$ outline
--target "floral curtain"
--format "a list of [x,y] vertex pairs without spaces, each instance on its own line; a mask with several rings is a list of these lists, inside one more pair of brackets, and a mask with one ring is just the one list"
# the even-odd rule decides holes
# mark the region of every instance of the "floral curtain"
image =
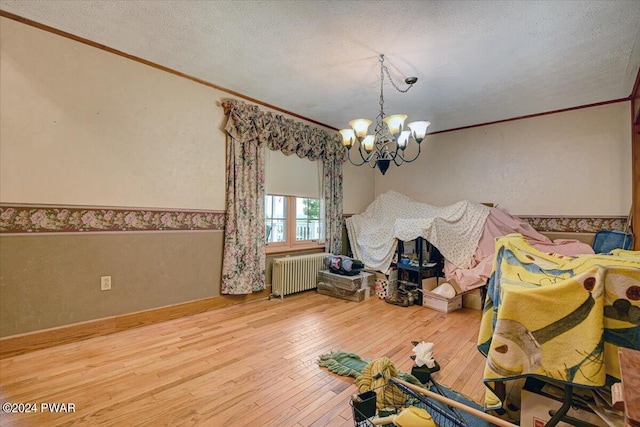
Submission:
[[340,254],[342,250],[343,207],[342,167],[343,160],[335,159],[324,161],[323,188],[325,223],[325,250],[334,254]]
[[342,224],[342,163],[347,153],[338,136],[268,111],[262,111],[257,106],[231,99],[221,103],[228,118],[225,130],[228,136],[227,163],[227,219],[225,227],[225,236],[221,293],[226,294],[246,294],[265,289],[265,283],[264,174],[264,147],[274,150],[279,150],[288,155],[295,153],[300,157],[323,161],[325,172],[323,182],[325,197],[325,225],[328,251],[339,253],[341,248]]
[[226,127],[227,137],[226,175],[227,179],[226,195],[227,207],[227,218],[225,224],[224,253],[223,258],[221,294],[247,294],[265,289],[265,270],[266,256],[264,243],[265,239],[264,218],[264,144],[251,121],[231,110],[226,110],[229,116]]

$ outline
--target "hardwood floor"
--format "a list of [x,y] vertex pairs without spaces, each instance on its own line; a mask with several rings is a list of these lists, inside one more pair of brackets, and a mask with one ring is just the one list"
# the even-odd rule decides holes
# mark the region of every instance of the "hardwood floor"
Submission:
[[[317,365],[318,355],[341,349],[371,358],[387,355],[401,371],[411,371],[412,339],[435,343],[434,355],[442,369],[433,378],[479,403],[483,399],[484,387],[481,380],[485,360],[475,348],[481,311],[467,309],[445,314],[418,306],[404,308],[388,304],[374,297],[359,304],[310,292],[274,300],[263,300],[225,308],[0,360],[0,401],[37,404],[35,413],[0,413],[0,426],[128,425],[139,426],[354,426],[349,398],[357,392],[353,378],[335,375]],[[75,407],[75,412],[57,413],[42,411],[42,403],[66,403]]]

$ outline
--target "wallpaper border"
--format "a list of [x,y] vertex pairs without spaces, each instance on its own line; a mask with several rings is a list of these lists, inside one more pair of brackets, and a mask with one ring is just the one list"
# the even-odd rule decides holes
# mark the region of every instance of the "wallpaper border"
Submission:
[[628,220],[627,216],[596,216],[592,217],[582,216],[522,216],[518,215],[516,216],[529,224],[537,231],[542,232],[559,232],[582,233],[595,233],[601,230],[615,230],[624,231]]
[[220,231],[224,230],[226,215],[225,211],[213,211],[136,208],[90,207],[13,204],[2,203],[0,207],[0,234],[21,234],[30,233],[34,234],[51,233],[119,232],[128,231],[136,232],[149,231]]
[[[623,216],[542,216],[514,215],[530,225],[538,232],[553,232],[576,233],[595,233],[601,230],[614,230],[625,231],[628,217]],[[357,214],[344,214],[342,219],[346,219]]]
[[[34,205],[2,203],[0,207],[0,234],[84,233],[91,232],[194,231],[224,231],[226,212],[220,211],[142,208],[100,207],[88,207],[57,205]],[[538,216],[516,215],[538,231],[543,232],[592,233],[606,229],[625,231],[628,218],[623,216]],[[354,214],[343,214],[345,219]]]

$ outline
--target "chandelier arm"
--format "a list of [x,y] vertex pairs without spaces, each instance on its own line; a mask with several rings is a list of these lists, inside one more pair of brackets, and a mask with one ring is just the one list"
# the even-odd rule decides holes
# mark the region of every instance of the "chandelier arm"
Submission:
[[374,168],[376,167],[377,161],[379,157],[378,153],[377,151],[373,152],[366,156],[366,158],[364,157],[362,152],[362,148],[360,145],[360,154],[363,160],[363,164],[367,163],[369,167]]
[[349,162],[355,166],[361,166],[367,163],[363,157],[362,159],[363,161],[359,163],[354,162],[351,158],[350,151],[351,153],[351,150],[347,150],[347,155]]
[[[396,166],[400,166],[404,161],[404,159],[402,156],[402,151],[399,151],[399,148],[397,142],[396,144],[396,148],[391,157],[391,159]],[[399,157],[400,161],[397,160]]]
[[370,154],[365,156],[364,151],[363,153],[362,143],[358,142],[358,152],[362,161],[359,163],[355,163],[351,158],[350,154],[351,150],[347,150],[348,158],[350,162],[356,166],[360,166],[370,162],[373,156],[373,153]]
[[365,155],[365,153],[363,150],[363,144],[361,143],[359,143],[359,148],[358,146],[359,153],[363,161],[363,162],[368,163],[373,159],[375,152],[371,152],[371,153]]
[[[395,151],[392,159],[394,163],[396,166],[400,166],[403,162],[404,164],[404,158],[398,147],[396,145],[396,149]],[[400,159],[399,161],[396,159]]]
[[377,152],[373,152],[367,155],[366,156],[363,150],[362,145],[359,141],[357,150],[360,156],[362,161],[357,163],[351,158],[351,149],[347,149],[347,157],[350,162],[355,166],[362,166],[367,162],[371,168],[375,167],[376,159],[378,158],[374,156],[378,153]]
[[416,160],[420,154],[421,152],[421,144],[418,144],[418,151],[415,156],[411,159],[410,160],[406,159],[402,153],[398,152],[397,158],[398,156],[401,160],[400,163],[396,162],[395,157],[394,158],[394,163],[398,166],[403,163],[410,163]]

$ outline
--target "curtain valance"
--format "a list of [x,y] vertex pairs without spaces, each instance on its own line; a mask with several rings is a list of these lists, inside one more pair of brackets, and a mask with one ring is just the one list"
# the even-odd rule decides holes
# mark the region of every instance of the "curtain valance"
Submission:
[[298,157],[324,161],[345,160],[346,150],[342,144],[337,133],[333,134],[269,111],[262,111],[258,106],[249,104],[233,99],[229,99],[221,103],[228,118],[225,130],[235,139],[241,141],[252,141],[259,145],[264,144],[271,150],[279,150],[288,155],[295,153]]

